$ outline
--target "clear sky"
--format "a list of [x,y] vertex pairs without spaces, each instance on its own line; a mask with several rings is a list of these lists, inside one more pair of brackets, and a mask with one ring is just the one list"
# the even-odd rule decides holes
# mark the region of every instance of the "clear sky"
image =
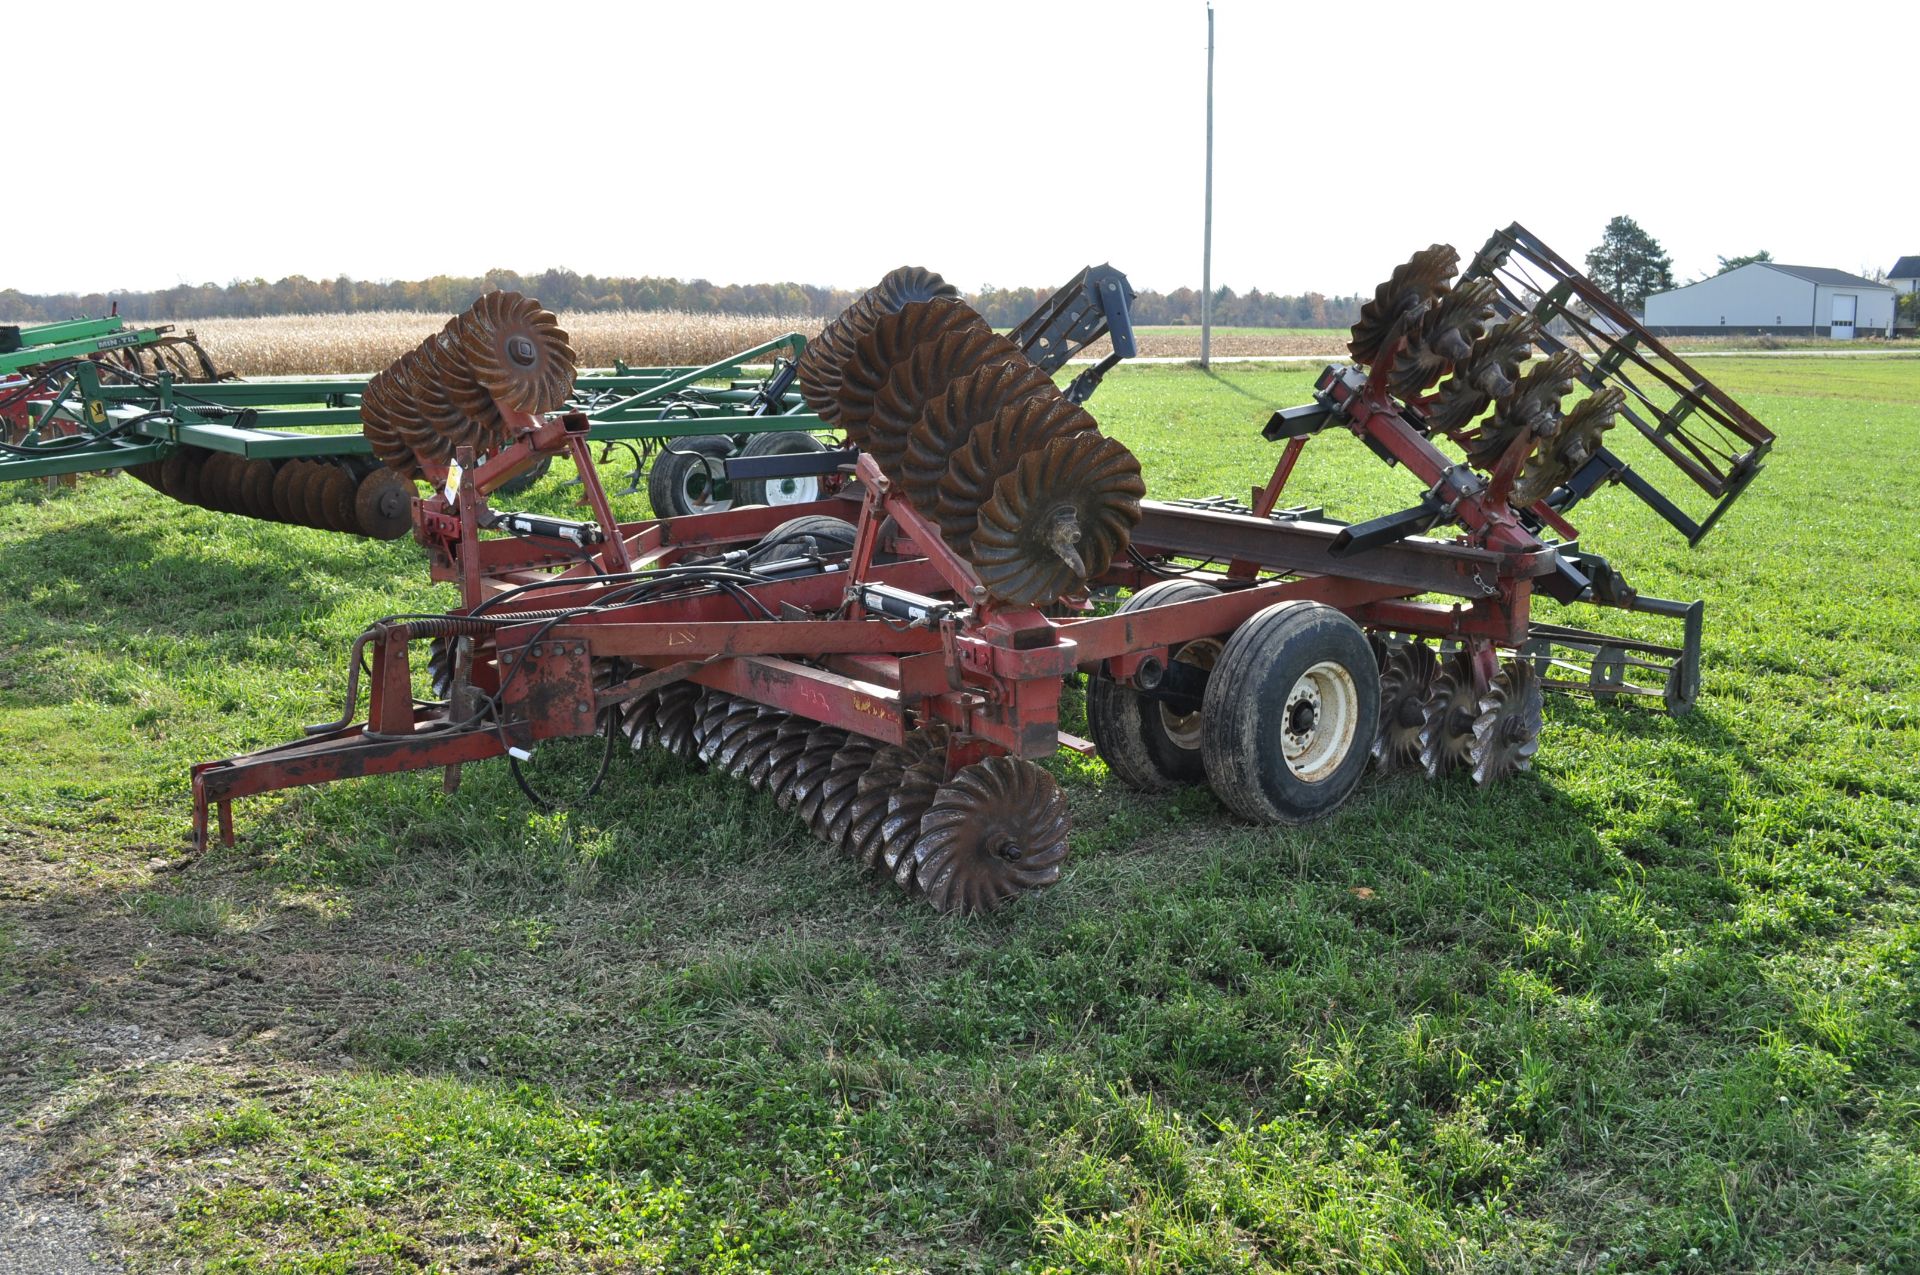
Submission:
[[[1205,4],[958,0],[935,3],[407,3],[105,3],[16,5],[5,19],[11,111],[14,164],[0,241],[0,285],[35,291],[141,288],[296,273],[375,279],[563,266],[587,273],[865,286],[894,264],[926,264],[962,286],[1057,283],[1086,262],[1111,259],[1144,288],[1200,283]],[[1415,248],[1443,239],[1469,253],[1495,227],[1517,219],[1578,261],[1613,214],[1631,214],[1671,251],[1681,280],[1713,270],[1716,256],[1770,249],[1778,261],[1860,270],[1920,251],[1918,2],[1810,5],[1654,4],[1274,4],[1221,0],[1217,7],[1214,281],[1243,290],[1351,292],[1368,288]]]

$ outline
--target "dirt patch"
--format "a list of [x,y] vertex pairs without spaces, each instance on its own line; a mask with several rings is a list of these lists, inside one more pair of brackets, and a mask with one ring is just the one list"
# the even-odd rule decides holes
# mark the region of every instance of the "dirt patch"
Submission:
[[91,1211],[59,1195],[48,1192],[37,1180],[41,1167],[20,1139],[0,1139],[0,1275],[117,1275],[123,1268],[109,1256],[110,1250]]

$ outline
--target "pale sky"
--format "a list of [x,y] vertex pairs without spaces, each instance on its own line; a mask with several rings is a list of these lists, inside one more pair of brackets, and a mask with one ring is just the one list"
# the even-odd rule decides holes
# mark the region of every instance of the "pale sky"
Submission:
[[[962,286],[1060,283],[1082,264],[1110,259],[1144,289],[1200,284],[1206,11],[1201,0],[1163,2],[705,3],[231,4],[21,4],[7,14],[7,96],[18,119],[0,249],[0,284],[42,293],[293,275],[376,279],[564,266],[584,273],[865,286],[895,264],[927,264]],[[1518,219],[1578,263],[1613,214],[1629,213],[1668,247],[1681,280],[1712,271],[1716,257],[1769,249],[1778,261],[1860,270],[1920,251],[1920,79],[1912,71],[1920,2],[1816,5],[1455,3],[1275,4],[1220,0],[1217,9],[1214,282],[1291,293],[1364,291],[1413,250],[1440,239],[1470,254],[1493,229]]]

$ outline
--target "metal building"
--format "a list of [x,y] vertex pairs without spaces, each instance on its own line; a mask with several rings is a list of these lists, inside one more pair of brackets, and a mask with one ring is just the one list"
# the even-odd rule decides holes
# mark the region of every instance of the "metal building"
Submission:
[[1836,269],[1755,262],[1685,287],[1651,295],[1645,306],[1645,325],[1660,335],[1749,334],[1762,333],[1851,339],[1857,335],[1890,335],[1893,326],[1896,294],[1893,287]]

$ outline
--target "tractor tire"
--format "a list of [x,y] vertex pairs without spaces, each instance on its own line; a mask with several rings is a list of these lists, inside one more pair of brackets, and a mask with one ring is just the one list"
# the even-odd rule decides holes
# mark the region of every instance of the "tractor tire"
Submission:
[[[741,504],[763,504],[777,506],[810,503],[824,497],[823,475],[808,475],[782,478],[741,480],[735,487],[735,501]],[[742,458],[815,453],[827,450],[825,444],[813,435],[805,432],[778,432],[751,435],[737,455]]]
[[1202,754],[1207,777],[1218,798],[1236,815],[1257,823],[1302,824],[1328,815],[1349,796],[1367,768],[1378,722],[1380,686],[1374,654],[1360,628],[1337,608],[1295,599],[1259,611],[1228,639],[1209,680],[1202,708]]
[[723,436],[709,435],[669,439],[652,464],[648,484],[649,498],[655,518],[664,518],[725,511],[735,504],[730,485],[709,462],[723,459],[733,452],[731,441]]
[[[1206,773],[1201,750],[1203,710],[1183,715],[1172,712],[1166,705],[1109,678],[1097,675],[1088,681],[1086,711],[1093,740],[1113,775],[1131,788],[1148,792],[1160,792],[1205,781]],[[1165,579],[1135,593],[1119,606],[1117,613],[1126,613],[1218,595],[1218,589],[1206,582]],[[1174,658],[1212,666],[1222,649],[1220,641],[1204,637],[1171,649]]]
[[[828,515],[807,515],[783,522],[761,537],[756,545],[765,546],[781,544],[783,552],[795,555],[810,553],[827,556],[851,553],[858,530],[853,523]],[[781,554],[768,554],[770,560]]]

